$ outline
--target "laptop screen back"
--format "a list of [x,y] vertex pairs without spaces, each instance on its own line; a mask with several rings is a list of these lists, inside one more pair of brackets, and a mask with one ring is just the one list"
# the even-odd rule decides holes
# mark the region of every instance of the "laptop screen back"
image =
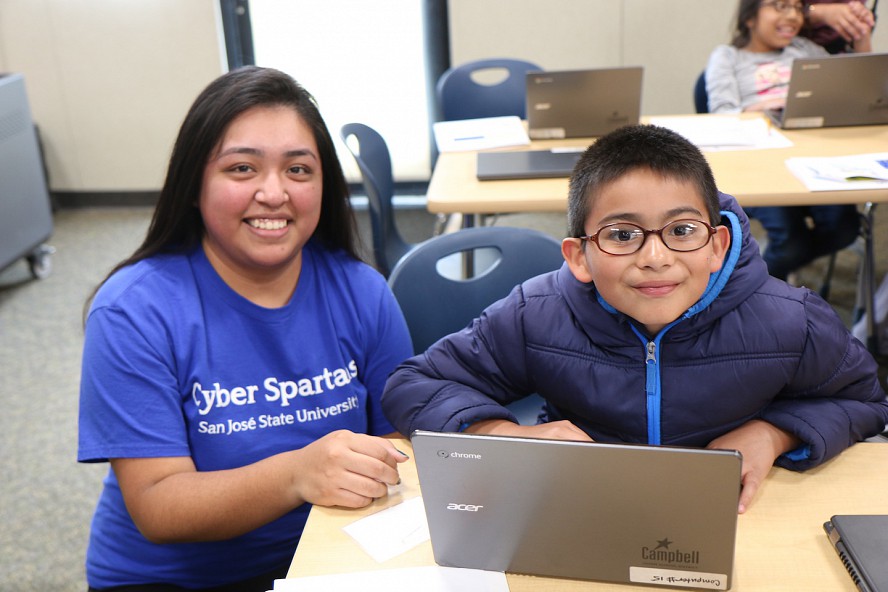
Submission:
[[731,584],[740,482],[740,455],[734,451],[573,442],[446,433],[415,432],[412,441],[435,559],[439,565],[558,577],[726,590]]
[[640,120],[643,67],[634,66],[618,68],[560,71],[528,72],[526,76],[528,136],[533,139],[554,139],[580,137],[599,137],[627,124],[637,124]]
[[794,60],[785,107],[781,114],[780,126],[785,129],[796,129],[881,124],[888,124],[888,53],[876,54],[854,54],[838,55],[820,58],[801,58]]

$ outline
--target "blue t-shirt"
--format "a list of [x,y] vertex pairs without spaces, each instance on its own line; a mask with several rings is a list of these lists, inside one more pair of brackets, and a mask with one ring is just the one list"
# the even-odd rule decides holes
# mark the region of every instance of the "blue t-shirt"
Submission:
[[[289,304],[273,310],[257,306],[234,292],[216,273],[200,247],[187,254],[156,256],[116,272],[98,291],[87,320],[82,369],[78,461],[95,462],[115,458],[190,456],[200,472],[241,467],[282,452],[300,448],[339,428],[377,435],[393,432],[378,403],[388,374],[413,352],[404,318],[383,277],[369,266],[310,242],[304,249],[300,280]],[[109,470],[92,525],[86,564],[88,584],[97,588],[157,581],[198,588],[239,581],[289,564],[310,508],[307,503],[268,525],[232,540],[191,544],[157,544],[147,541],[137,530],[126,509],[114,472]]]

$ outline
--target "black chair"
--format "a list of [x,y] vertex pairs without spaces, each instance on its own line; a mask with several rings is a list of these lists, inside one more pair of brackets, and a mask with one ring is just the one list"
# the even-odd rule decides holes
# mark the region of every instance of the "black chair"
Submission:
[[372,235],[373,255],[377,269],[387,278],[393,267],[413,246],[402,238],[397,228],[393,203],[394,185],[390,153],[383,137],[371,127],[360,123],[349,123],[342,126],[340,135],[356,161],[361,173],[363,185],[367,195]]
[[693,91],[693,97],[696,113],[701,114],[709,112],[708,103],[708,96],[706,88],[705,70],[700,74],[696,80]]
[[[473,61],[450,68],[441,75],[436,86],[436,91],[442,120],[448,121],[455,120],[514,115],[524,119],[526,114],[526,89],[525,74],[530,71],[539,71],[543,69],[529,61],[506,58],[493,58]],[[485,70],[493,74],[497,71],[504,71],[506,77],[488,85],[478,81],[479,77],[483,79]]]
[[[526,228],[513,227],[479,226],[437,236],[420,243],[397,263],[389,279],[389,284],[406,318],[415,353],[422,352],[442,337],[463,329],[489,305],[505,296],[517,285],[527,279],[559,268],[563,262],[560,242],[541,232]],[[522,424],[535,424],[544,401],[537,395],[532,395],[508,406]],[[442,274],[439,264],[442,260],[453,262],[458,269],[466,252],[478,258],[473,276],[465,279]],[[494,260],[485,264],[481,254],[488,250],[495,252]]]

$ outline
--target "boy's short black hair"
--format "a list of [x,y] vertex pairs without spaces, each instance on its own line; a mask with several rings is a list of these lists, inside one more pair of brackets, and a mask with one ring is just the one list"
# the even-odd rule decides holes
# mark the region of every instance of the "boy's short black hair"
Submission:
[[645,168],[663,176],[690,182],[696,186],[706,205],[710,225],[718,225],[721,218],[716,184],[711,170],[705,158],[697,147],[681,135],[668,129],[651,125],[632,125],[623,127],[600,138],[583,153],[571,175],[568,202],[568,230],[571,237],[580,237],[586,234],[584,226],[591,207],[591,201],[603,187],[636,169]]

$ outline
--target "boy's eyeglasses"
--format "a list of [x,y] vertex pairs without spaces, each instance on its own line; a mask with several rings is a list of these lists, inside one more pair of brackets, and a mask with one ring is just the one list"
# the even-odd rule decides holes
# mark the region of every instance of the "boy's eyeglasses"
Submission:
[[769,6],[774,8],[778,13],[785,14],[794,12],[804,17],[804,5],[799,3],[793,3],[780,0],[764,2],[760,6]]
[[623,222],[610,224],[601,227],[595,234],[578,237],[582,240],[594,242],[601,251],[613,255],[630,255],[640,250],[646,241],[648,236],[652,234],[659,236],[664,245],[670,250],[680,252],[688,252],[700,249],[709,243],[712,236],[716,233],[716,229],[703,221],[691,219],[682,219],[671,222],[660,229],[645,229],[635,224]]

